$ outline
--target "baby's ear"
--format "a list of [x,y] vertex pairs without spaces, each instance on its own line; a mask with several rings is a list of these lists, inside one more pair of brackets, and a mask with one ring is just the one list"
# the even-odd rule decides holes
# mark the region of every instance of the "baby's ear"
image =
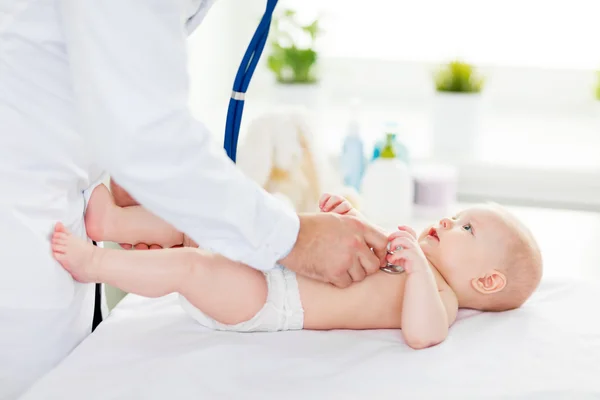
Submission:
[[474,278],[471,280],[471,284],[474,289],[480,293],[485,294],[490,294],[498,292],[504,289],[506,285],[507,281],[506,276],[502,273],[496,270],[491,270],[483,276],[478,278]]

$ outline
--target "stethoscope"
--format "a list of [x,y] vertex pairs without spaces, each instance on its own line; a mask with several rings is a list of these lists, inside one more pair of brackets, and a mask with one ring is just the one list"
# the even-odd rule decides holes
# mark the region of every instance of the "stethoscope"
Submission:
[[230,159],[234,162],[236,161],[237,144],[242,117],[245,95],[250,83],[252,76],[260,58],[268,37],[273,12],[277,4],[277,0],[267,0],[267,4],[265,12],[257,28],[245,53],[237,72],[234,82],[227,115],[226,126],[224,141],[224,147]]
[[[267,0],[267,5],[264,13],[245,53],[237,72],[234,82],[227,115],[224,142],[224,147],[229,158],[234,162],[236,161],[237,145],[245,98],[245,94],[249,86],[252,76],[260,58],[268,37],[272,16],[278,0]],[[405,268],[388,263],[385,266],[380,268],[382,271],[393,274],[403,273]],[[388,254],[393,254],[390,249],[388,244]],[[396,248],[395,252],[402,248]]]
[[[388,262],[387,262],[386,266],[380,268],[380,270],[391,274],[400,274],[406,271],[405,270],[402,266],[392,264]],[[394,254],[394,252],[402,250],[402,246],[398,246],[392,251],[390,248],[390,243],[388,243],[387,252],[387,254]]]

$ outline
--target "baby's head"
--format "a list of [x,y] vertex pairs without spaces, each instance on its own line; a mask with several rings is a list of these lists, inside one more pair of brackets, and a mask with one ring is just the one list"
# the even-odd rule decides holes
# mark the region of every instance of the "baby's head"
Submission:
[[419,243],[428,260],[437,269],[457,295],[460,307],[470,308],[487,311],[503,311],[520,307],[530,296],[538,286],[542,273],[542,260],[538,246],[528,229],[504,209],[496,205],[487,205],[467,209],[452,218],[445,218],[427,229],[419,236]]

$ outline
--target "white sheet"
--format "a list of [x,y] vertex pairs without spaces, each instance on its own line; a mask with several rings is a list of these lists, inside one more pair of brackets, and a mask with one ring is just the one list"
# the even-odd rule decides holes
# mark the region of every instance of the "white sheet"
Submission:
[[562,281],[547,279],[528,304],[521,309],[499,314],[482,314],[462,311],[447,340],[437,347],[419,351],[410,350],[403,342],[399,331],[353,331],[261,333],[253,334],[210,332],[199,326],[184,313],[173,296],[152,300],[129,295],[93,335],[80,346],[59,366],[34,386],[24,399],[304,399],[312,398],[333,399],[513,398],[530,399],[580,399],[600,397],[600,285],[578,281]]

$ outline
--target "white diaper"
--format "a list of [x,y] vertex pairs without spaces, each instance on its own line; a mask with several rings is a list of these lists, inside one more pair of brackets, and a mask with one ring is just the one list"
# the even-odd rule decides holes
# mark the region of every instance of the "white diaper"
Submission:
[[182,296],[180,296],[181,305],[188,314],[203,326],[214,330],[244,332],[270,332],[288,330],[299,330],[303,328],[304,312],[301,302],[297,281],[295,273],[281,266],[277,266],[272,270],[264,273],[267,282],[268,292],[266,302],[262,309],[250,320],[233,325],[227,325],[216,321],[203,313]]

